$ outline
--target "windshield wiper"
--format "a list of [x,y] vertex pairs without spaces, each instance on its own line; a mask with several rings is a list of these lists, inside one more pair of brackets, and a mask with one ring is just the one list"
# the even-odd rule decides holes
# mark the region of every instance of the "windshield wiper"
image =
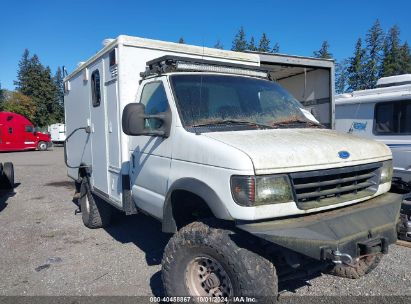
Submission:
[[299,125],[303,124],[307,126],[308,127],[321,128],[325,128],[325,126],[319,123],[314,122],[309,120],[297,119],[290,119],[292,120],[281,121],[271,124],[271,126],[275,128],[278,127],[284,127],[290,125]]
[[272,126],[244,120],[223,119],[222,119],[220,120],[216,120],[205,123],[197,124],[190,126],[193,127],[204,127],[218,125],[244,125],[255,126],[259,128],[267,128],[271,129],[273,128]]

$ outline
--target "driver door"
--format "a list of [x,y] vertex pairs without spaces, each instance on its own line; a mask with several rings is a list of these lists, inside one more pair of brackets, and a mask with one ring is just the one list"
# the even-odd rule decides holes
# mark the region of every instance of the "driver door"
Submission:
[[[130,173],[133,198],[139,208],[158,218],[162,218],[163,210],[163,205],[168,186],[168,179],[171,161],[171,150],[170,137],[166,138],[157,136],[132,136],[130,140],[131,155],[130,160]],[[156,114],[169,110],[169,105],[166,88],[167,84],[161,79],[154,79],[144,84],[139,95],[139,101],[145,105],[145,115]],[[146,128],[155,130],[161,127],[161,122],[154,119],[147,119],[145,123]]]

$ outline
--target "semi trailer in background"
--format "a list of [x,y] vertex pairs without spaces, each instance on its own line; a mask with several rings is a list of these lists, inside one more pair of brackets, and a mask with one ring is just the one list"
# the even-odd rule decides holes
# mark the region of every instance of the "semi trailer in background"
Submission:
[[24,116],[16,113],[8,112],[0,112],[0,152],[11,151],[17,151],[34,150],[45,151],[50,146],[51,142],[50,136],[41,132],[36,131],[34,125]]
[[48,127],[48,132],[50,135],[51,140],[53,144],[64,144],[65,138],[66,140],[66,135],[65,124],[61,123],[56,123],[49,126]]

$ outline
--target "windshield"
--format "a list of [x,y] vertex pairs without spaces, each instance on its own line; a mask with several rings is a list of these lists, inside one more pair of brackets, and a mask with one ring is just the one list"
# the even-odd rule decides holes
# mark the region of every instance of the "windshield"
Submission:
[[171,82],[183,125],[187,128],[206,127],[212,127],[212,131],[237,128],[241,125],[240,129],[267,128],[289,125],[290,122],[308,125],[309,122],[302,112],[302,105],[277,83],[266,80],[237,76],[184,74],[186,75],[170,75]]

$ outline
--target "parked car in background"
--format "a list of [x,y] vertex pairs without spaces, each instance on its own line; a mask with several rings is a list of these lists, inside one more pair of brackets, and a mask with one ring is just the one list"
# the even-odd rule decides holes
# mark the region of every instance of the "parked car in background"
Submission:
[[50,135],[52,143],[55,144],[64,144],[64,142],[66,138],[65,124],[61,123],[55,123],[57,124],[53,124],[48,127],[48,131]]
[[0,112],[0,152],[9,151],[38,150],[42,151],[47,150],[51,143],[50,135],[36,131],[34,125],[25,117],[19,114],[8,112]]

